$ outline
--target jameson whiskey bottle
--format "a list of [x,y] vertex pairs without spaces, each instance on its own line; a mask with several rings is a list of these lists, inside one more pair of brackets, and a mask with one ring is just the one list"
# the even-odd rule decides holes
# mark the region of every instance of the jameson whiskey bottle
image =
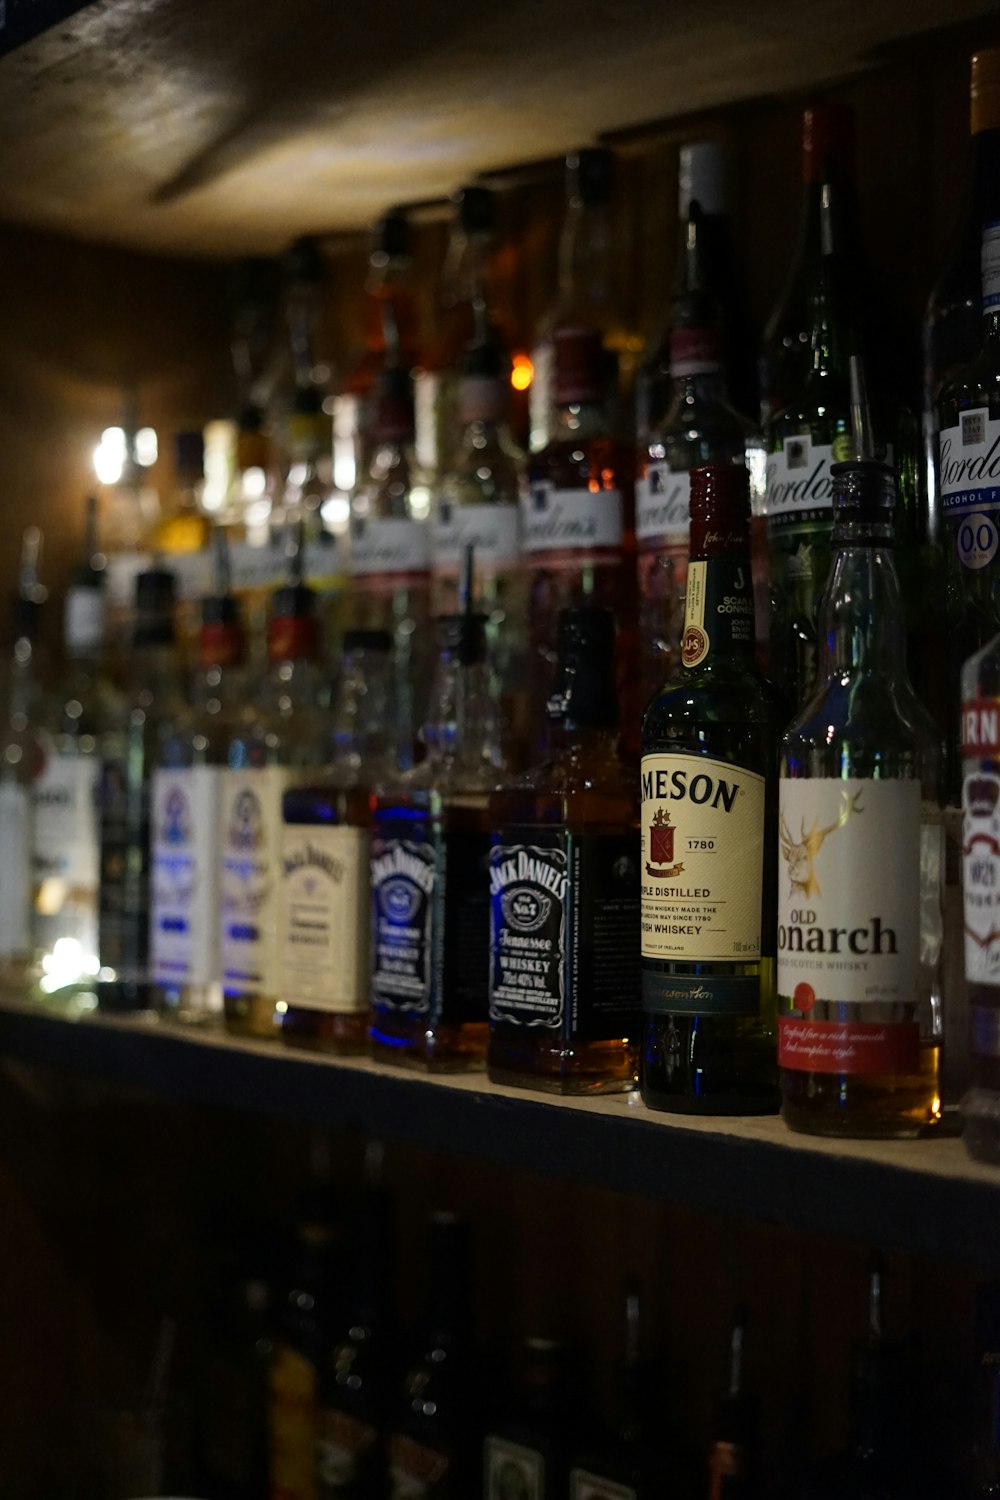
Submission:
[[371,788],[395,770],[392,637],[385,631],[350,630],[345,636],[340,682],[332,722],[333,760],[320,782],[287,788],[283,798],[280,874],[281,884],[278,952],[280,993],[283,1003],[282,1038],[285,1043],[344,1055],[367,1050],[370,964],[370,912]]
[[754,613],[749,544],[750,510],[747,471],[742,465],[714,465],[691,471],[691,555],[680,678],[651,701],[643,722],[642,789],[642,985],[644,1016],[641,1081],[644,1102],[654,1108],[703,1113],[768,1112],[778,1107],[775,1053],[776,814],[778,747],[784,713],[777,693],[755,666]]
[[703,464],[754,464],[761,481],[764,461],[762,439],[729,402],[723,367],[723,334],[721,311],[704,259],[701,209],[696,201],[690,206],[682,252],[683,274],[674,303],[669,348],[670,396],[665,414],[654,427],[639,458],[639,477],[636,484],[636,522],[640,599],[640,646],[644,703],[674,675],[678,666],[683,602],[688,563],[690,470]]
[[465,1500],[479,1492],[482,1429],[477,1370],[472,1343],[472,1316],[469,1287],[469,1240],[467,1224],[452,1213],[436,1212],[431,1216],[428,1238],[427,1278],[428,1294],[419,1345],[404,1375],[401,1393],[389,1430],[390,1500]]
[[425,702],[430,618],[430,538],[426,512],[426,492],[419,489],[413,452],[413,404],[409,372],[391,366],[379,376],[377,406],[372,432],[374,450],[367,476],[351,500],[351,582],[354,624],[360,628],[388,631],[392,637],[396,684],[397,722],[400,736],[399,755],[403,765],[411,765],[416,741],[418,706]]
[[175,582],[173,574],[154,568],[137,575],[135,586],[136,611],[129,660],[129,687],[123,719],[108,738],[102,768],[100,794],[101,827],[99,941],[100,967],[98,996],[101,1008],[131,1010],[148,1008],[151,1003],[149,964],[150,864],[150,783],[169,726],[178,723],[185,713],[174,623]]
[[489,912],[489,795],[502,773],[502,756],[496,703],[490,692],[484,616],[469,611],[439,620],[441,651],[425,730],[426,760],[396,783],[381,787],[375,797],[371,868],[373,941],[371,1042],[376,1058],[444,1071],[483,1067],[486,1052]]
[[584,1424],[575,1369],[575,1353],[570,1346],[550,1338],[533,1337],[526,1340],[519,1357],[518,1398],[513,1409],[490,1424],[484,1443],[483,1500],[506,1500],[512,1493],[528,1500],[545,1500],[546,1496],[567,1494],[570,1458],[577,1435]]
[[195,1023],[210,1020],[221,1011],[219,844],[221,827],[222,770],[232,738],[247,711],[244,638],[236,600],[228,590],[228,571],[220,532],[217,592],[203,601],[198,668],[192,682],[190,707],[165,729],[151,790],[150,961],[158,1006],[167,1013]]
[[73,576],[64,601],[65,670],[43,714],[46,737],[45,764],[33,788],[33,819],[34,947],[42,992],[65,994],[93,988],[99,967],[98,944],[99,844],[98,802],[102,754],[106,737],[121,716],[119,698],[103,669],[104,625],[103,561],[98,551],[96,532],[96,500],[89,499],[84,560]]
[[783,1116],[796,1130],[849,1137],[913,1137],[940,1117],[939,1080],[942,841],[939,810],[940,748],[935,728],[913,692],[905,667],[903,611],[893,555],[894,482],[891,471],[872,460],[867,411],[856,360],[853,376],[857,459],[833,468],[834,561],[820,613],[822,647],[817,688],[784,737],[781,763],[778,934],[779,1058],[783,1071]]
[[560,614],[555,690],[549,704],[552,748],[550,759],[491,796],[489,810],[492,844],[489,859],[490,924],[488,1072],[493,1081],[567,1094],[630,1090],[636,1085],[639,1033],[639,810],[634,776],[619,757],[614,621],[610,611],[592,605]]
[[317,663],[318,637],[315,594],[301,582],[301,537],[291,556],[291,580],[273,593],[267,629],[268,668],[259,705],[228,741],[221,793],[221,965],[226,1029],[271,1039],[276,1036],[281,970],[279,927],[281,884],[282,798],[286,789],[328,759],[330,726],[325,677]]

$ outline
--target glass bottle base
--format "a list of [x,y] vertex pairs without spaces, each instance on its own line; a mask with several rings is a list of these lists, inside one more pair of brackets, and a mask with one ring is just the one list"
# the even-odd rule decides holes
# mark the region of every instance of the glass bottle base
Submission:
[[528,1040],[522,1032],[510,1039],[495,1032],[491,1035],[487,1055],[487,1072],[491,1081],[509,1086],[562,1095],[584,1095],[634,1091],[638,1082],[639,1046],[626,1039],[581,1043],[572,1047],[553,1045],[547,1046]]
[[228,994],[224,995],[224,1025],[227,1033],[242,1038],[254,1038],[264,1040],[278,1040],[280,1020],[275,1000],[267,996],[255,994]]
[[914,1075],[849,1075],[785,1071],[782,1082],[782,1118],[792,1131],[845,1139],[913,1139],[936,1127],[941,1121],[941,1101],[938,1083],[940,1047],[923,1048],[920,1072]]
[[300,1007],[288,1006],[281,1020],[281,1041],[288,1047],[341,1056],[362,1056],[367,1050],[368,1011],[344,1012],[329,1012]]
[[644,1105],[653,1111],[705,1117],[722,1116],[775,1115],[780,1108],[780,1096],[776,1086],[759,1092],[731,1093],[702,1097],[661,1092],[644,1084],[640,1084],[640,1092]]

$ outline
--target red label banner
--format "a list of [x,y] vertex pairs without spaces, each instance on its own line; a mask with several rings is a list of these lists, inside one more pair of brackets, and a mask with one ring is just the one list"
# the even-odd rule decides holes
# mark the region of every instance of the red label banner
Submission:
[[917,1023],[899,1022],[843,1023],[783,1017],[779,1021],[779,1065],[793,1071],[832,1074],[916,1074],[919,1070],[920,1032]]

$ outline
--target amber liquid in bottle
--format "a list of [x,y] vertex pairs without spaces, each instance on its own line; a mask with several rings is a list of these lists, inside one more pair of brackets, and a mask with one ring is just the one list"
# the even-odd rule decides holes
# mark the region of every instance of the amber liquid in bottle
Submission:
[[637,782],[618,754],[614,622],[610,612],[595,606],[562,612],[556,686],[550,705],[553,751],[548,761],[491,797],[492,847],[490,855],[491,930],[489,1076],[498,1082],[568,1094],[631,1090],[636,1084],[639,1044],[639,815]]

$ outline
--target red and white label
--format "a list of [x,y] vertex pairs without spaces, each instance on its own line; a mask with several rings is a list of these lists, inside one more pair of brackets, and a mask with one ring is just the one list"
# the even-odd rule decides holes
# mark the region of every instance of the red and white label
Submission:
[[963,704],[961,716],[961,732],[963,751],[968,756],[990,756],[1000,754],[1000,699],[971,699]]
[[546,482],[532,484],[529,494],[522,499],[522,534],[524,551],[548,567],[574,566],[583,558],[606,552],[612,562],[620,552],[623,526],[621,493],[616,490],[558,489]]
[[[874,1075],[913,1074],[919,1071],[920,1055],[920,1029],[916,1022],[853,1022],[821,1021],[792,1017],[780,1017],[778,1065],[793,1071],[829,1074]],[[807,998],[796,995],[797,1008],[807,1008]]]
[[359,518],[351,524],[351,576],[371,581],[405,579],[427,574],[430,566],[430,539],[427,524],[404,518],[373,519]]

